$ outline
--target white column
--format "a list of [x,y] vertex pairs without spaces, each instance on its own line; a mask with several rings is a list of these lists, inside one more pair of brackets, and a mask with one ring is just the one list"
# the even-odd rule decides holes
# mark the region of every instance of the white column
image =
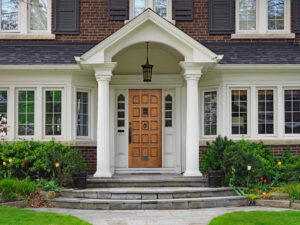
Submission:
[[109,83],[111,79],[113,69],[116,65],[116,63],[105,63],[107,64],[102,64],[94,66],[96,79],[98,83],[98,110],[97,115],[98,113],[97,122],[97,170],[93,177],[113,177],[110,169],[110,150],[111,152],[110,145],[109,133],[110,128],[109,123],[109,112],[110,114],[109,105]]
[[184,176],[202,176],[202,175],[199,169],[199,124],[198,89],[198,82],[202,74],[196,75],[183,75],[187,83],[187,101],[186,124],[186,171],[184,172]]

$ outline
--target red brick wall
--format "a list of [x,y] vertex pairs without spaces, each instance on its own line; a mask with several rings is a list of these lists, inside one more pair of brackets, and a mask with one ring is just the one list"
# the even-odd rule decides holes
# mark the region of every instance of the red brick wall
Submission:
[[[80,35],[57,35],[55,40],[50,41],[69,42],[87,42],[94,41],[99,42],[106,38],[124,25],[124,21],[108,21],[108,0],[80,0]],[[194,21],[180,21],[176,22],[176,26],[195,39],[199,41],[265,41],[269,40],[248,40],[231,40],[231,35],[210,35],[208,32],[208,4],[209,0],[194,0]],[[295,41],[300,42],[300,35],[296,35]],[[272,39],[268,41],[288,41],[286,40],[278,40]],[[46,40],[47,42],[50,40]]]

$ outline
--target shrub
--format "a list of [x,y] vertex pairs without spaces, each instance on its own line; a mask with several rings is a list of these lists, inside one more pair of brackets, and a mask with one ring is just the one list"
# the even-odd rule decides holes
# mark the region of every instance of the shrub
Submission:
[[285,189],[286,191],[289,195],[289,200],[292,201],[292,202],[296,200],[300,200],[300,184],[293,183],[295,184],[289,184],[285,186]]
[[21,180],[8,178],[0,181],[0,190],[2,193],[2,198],[5,200],[10,200],[23,198],[29,196],[29,195],[34,193],[36,189],[36,184],[28,180],[24,180],[20,181]]
[[[284,182],[300,182],[300,156],[293,156],[288,147],[282,154],[282,161],[278,167],[279,160],[273,157],[273,151],[269,146],[264,146],[262,142],[256,143],[251,143],[245,140],[241,140],[236,142],[229,140],[225,137],[223,138],[219,136],[211,144],[207,143],[207,147],[202,156],[202,162],[201,164],[202,170],[205,174],[209,170],[221,169],[223,172],[223,181],[225,185],[228,185],[233,176],[232,172],[234,169],[234,181],[235,185],[251,187],[255,185],[262,185],[261,178],[273,186],[280,186]],[[249,165],[251,169],[247,169]]]
[[[65,145],[55,141],[45,142],[23,140],[10,143],[6,142],[0,143],[0,178],[11,177],[23,178],[28,177],[32,179],[39,179],[43,178],[48,179],[57,178],[60,185],[64,184],[65,185],[70,184],[73,171],[77,169],[84,170],[88,169],[80,151],[70,145]],[[2,163],[6,164],[4,167]],[[9,161],[11,158],[11,164]]]

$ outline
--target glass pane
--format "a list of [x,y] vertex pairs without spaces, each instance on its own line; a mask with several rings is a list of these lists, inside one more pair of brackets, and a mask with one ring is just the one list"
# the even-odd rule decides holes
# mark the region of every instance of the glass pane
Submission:
[[239,0],[239,29],[242,30],[256,30],[256,0]]
[[33,30],[47,30],[47,19],[48,21],[47,14],[47,1],[49,0],[31,0],[30,13],[30,29]]
[[134,15],[137,16],[143,12],[146,8],[146,0],[134,0]]
[[18,130],[18,134],[26,136],[27,135],[34,135],[34,114],[35,110],[34,95],[34,91],[29,91],[25,90],[23,91],[19,91],[18,94],[19,103],[18,104],[18,125],[19,123]]
[[285,90],[284,94],[285,94],[284,100],[285,98],[285,133],[290,134],[296,133],[298,134],[299,133],[300,119],[300,103],[299,99],[300,95],[300,90]]
[[247,134],[247,90],[233,90],[232,93],[232,109],[231,107],[232,113],[232,134]]
[[88,136],[88,93],[86,92],[77,92],[77,136]]
[[18,30],[18,6],[17,1],[13,0],[2,0],[1,3],[1,29],[9,31],[10,30]]
[[125,101],[125,96],[121,94],[121,95],[118,96],[118,101]]
[[46,121],[45,134],[48,135],[61,135],[61,91],[46,91],[46,115],[45,113]]
[[155,12],[161,16],[164,17],[168,16],[167,15],[167,0],[155,0]]
[[216,135],[216,131],[217,127],[216,128],[217,120],[217,92],[215,91],[211,92],[205,92],[204,95],[204,135]]
[[268,0],[268,29],[271,30],[283,30],[284,28],[284,16],[285,0]]

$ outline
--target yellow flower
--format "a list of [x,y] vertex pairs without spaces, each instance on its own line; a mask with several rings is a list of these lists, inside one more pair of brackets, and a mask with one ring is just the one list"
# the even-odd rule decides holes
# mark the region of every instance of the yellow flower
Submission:
[[3,162],[3,166],[6,166],[7,163],[5,162]]
[[58,163],[56,163],[55,166],[58,167],[61,165]]
[[280,160],[278,163],[279,167],[281,164]]
[[12,163],[13,161],[10,157],[9,159],[9,163]]

